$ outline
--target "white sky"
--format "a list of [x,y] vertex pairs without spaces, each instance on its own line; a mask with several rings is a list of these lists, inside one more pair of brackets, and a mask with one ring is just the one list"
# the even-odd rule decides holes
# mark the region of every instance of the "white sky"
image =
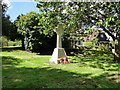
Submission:
[[[10,2],[34,2],[34,0],[2,0],[2,2],[7,3],[9,6],[10,4]],[[113,1],[111,2],[115,1],[119,2],[120,0],[74,0],[77,1],[83,2],[87,2],[100,1],[98,2],[103,1]],[[57,1],[55,0],[35,0],[38,1],[46,1],[44,2],[49,1]],[[73,0],[57,0],[60,1],[66,1],[64,2],[75,1]]]
[[9,0],[2,0],[2,5],[4,3],[8,5],[8,7],[11,5]]
[[11,2],[34,2],[34,0],[2,0],[2,5],[3,3],[7,4],[8,8],[9,8],[13,7],[11,6]]
[[8,0],[11,2],[34,2],[34,0]]

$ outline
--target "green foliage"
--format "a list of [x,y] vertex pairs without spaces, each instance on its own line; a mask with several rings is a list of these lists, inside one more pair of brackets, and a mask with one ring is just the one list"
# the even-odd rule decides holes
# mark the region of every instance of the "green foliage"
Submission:
[[93,46],[92,42],[83,42],[83,46],[89,47]]
[[[66,26],[66,31],[75,33],[77,31],[81,32],[81,33],[85,31],[83,30],[88,30],[90,33],[94,31],[90,28],[93,26],[97,26],[95,27],[100,28],[113,38],[114,41],[115,39],[114,33],[119,31],[119,15],[120,3],[118,2],[98,2],[100,3],[94,2],[61,2],[39,2],[37,5],[37,6],[40,10],[40,12],[45,14],[49,19],[49,20],[52,24],[52,25],[56,26],[58,23],[63,22]],[[87,29],[82,29],[85,28]],[[49,25],[51,25],[50,23]]]
[[93,33],[95,31],[91,28],[86,28],[85,32],[88,33]]
[[24,41],[26,51],[28,49],[29,51],[32,47],[31,43],[33,39],[34,42],[35,39],[33,37],[34,33],[36,33],[38,31],[42,32],[42,29],[37,27],[41,27],[39,26],[38,25],[39,19],[36,18],[39,18],[39,14],[38,14],[34,12],[31,12],[26,15],[22,15],[24,16],[19,17],[19,19],[15,21],[15,23],[18,28],[18,32],[25,37],[24,39],[25,43]]
[[4,41],[8,41],[8,38],[5,36],[0,36],[0,42]]
[[14,41],[9,41],[8,43],[8,47],[10,46],[14,46],[12,47],[17,46],[21,46],[22,44],[20,40],[16,40]]
[[[40,12],[46,14],[46,15],[49,19],[50,23],[51,21],[53,26],[57,25],[59,22],[63,22],[66,26],[66,30],[68,30],[68,32],[72,30],[74,31],[78,31],[85,26],[87,26],[92,27],[90,26],[96,26],[103,29],[103,31],[107,32],[114,40],[115,38],[114,33],[115,31],[119,31],[119,17],[118,19],[119,10],[120,6],[118,2],[98,2],[100,3],[94,2],[62,2],[39,2],[37,5],[37,6],[40,10]],[[86,29],[89,30],[91,33],[92,31],[92,29],[90,28],[91,29]],[[85,27],[87,28],[89,27]],[[112,31],[113,33],[111,33]]]
[[8,38],[5,36],[0,36],[0,47],[3,47],[3,42],[8,42]]
[[[51,48],[55,47],[55,41],[56,41],[54,37],[55,37],[54,34],[55,34],[53,30],[55,29],[56,25],[54,24],[54,20],[58,20],[54,18],[50,18],[54,16],[55,15],[51,16],[52,12],[47,13],[49,14],[44,14],[44,12],[40,14],[33,12],[31,12],[26,15],[21,16],[19,19],[15,21],[15,23],[18,28],[18,32],[25,37],[25,46],[26,44],[25,49],[28,50],[26,49],[31,50],[38,50],[39,47],[44,48],[48,48],[52,47]],[[67,40],[66,36],[64,39],[66,38],[65,43]]]
[[104,51],[109,51],[109,47],[104,45],[100,45],[98,48],[99,50]]
[[[20,40],[11,41],[8,39],[9,38],[5,36],[1,36],[0,39],[0,47],[5,48],[3,47],[8,47],[21,46],[22,44]],[[4,46],[4,43],[8,44],[6,45],[8,46]]]
[[98,39],[97,38],[91,42],[94,44],[92,45],[97,46],[98,44]]

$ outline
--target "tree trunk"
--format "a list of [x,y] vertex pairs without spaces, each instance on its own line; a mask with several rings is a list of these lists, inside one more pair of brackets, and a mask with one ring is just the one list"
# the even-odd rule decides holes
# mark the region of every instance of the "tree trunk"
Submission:
[[28,48],[28,43],[26,35],[24,39],[24,45],[26,51]]
[[24,47],[26,51],[30,51],[31,49],[31,45],[30,38],[29,38],[25,36],[24,41]]
[[119,64],[120,62],[120,32],[118,32],[117,35],[117,40],[115,42],[115,62],[116,60]]
[[116,37],[108,30],[103,26],[101,24],[101,28],[110,36],[111,36],[114,41],[115,41]]
[[25,49],[24,42],[24,37],[22,40],[22,49]]

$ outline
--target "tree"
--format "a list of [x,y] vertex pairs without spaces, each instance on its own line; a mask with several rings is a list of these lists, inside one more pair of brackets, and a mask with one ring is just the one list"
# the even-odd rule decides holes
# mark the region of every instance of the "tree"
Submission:
[[[44,47],[49,48],[50,48],[49,45],[50,44],[53,42],[50,42],[50,39],[52,39],[52,35],[53,31],[52,33],[51,30],[50,31],[48,24],[47,26],[47,22],[44,18],[44,15],[43,14],[39,14],[34,12],[31,12],[26,15],[20,16],[18,20],[15,21],[15,23],[18,28],[18,32],[22,35],[24,36],[25,50],[28,50],[37,51],[41,48],[39,47],[43,47],[40,49],[46,48]],[[54,46],[53,44],[52,46]]]
[[39,4],[37,4],[37,6],[43,14],[44,13],[51,23],[49,24],[50,26],[53,25],[55,26],[56,25],[60,22],[59,21],[63,22],[66,26],[66,32],[67,30],[70,34],[71,32],[73,33],[77,32],[80,33],[84,33],[85,29],[90,27],[95,26],[105,32],[109,34],[107,35],[110,35],[114,41],[119,42],[117,43],[116,44],[116,51],[115,56],[117,57],[116,61],[120,60],[120,29],[119,24],[120,24],[119,20],[120,10],[120,3],[118,2],[76,2],[72,1],[70,2],[39,2]]
[[16,27],[13,22],[10,21],[10,16],[5,14],[7,13],[6,12],[8,8],[6,4],[2,4],[2,35],[7,37],[9,39],[13,41],[16,39],[17,39],[18,35]]
[[[75,10],[77,13],[78,15],[79,13],[78,14],[79,10],[83,15],[79,15],[81,16],[76,18],[78,18],[78,20],[82,18],[81,24],[83,21],[84,25],[88,24],[90,26],[96,26],[97,28],[101,28],[101,30],[102,30],[107,33],[108,33],[109,37],[110,35],[114,41],[118,42],[117,44],[116,42],[115,48],[116,46],[115,51],[116,51],[115,54],[116,60],[119,61],[120,59],[120,29],[119,24],[120,24],[119,20],[120,10],[120,3],[118,2],[104,2],[100,3],[101,2],[97,3],[85,3],[83,7],[85,7],[81,10],[79,9],[78,13],[76,9],[76,7],[73,11]],[[82,8],[81,3],[76,3],[75,1],[74,6],[77,5],[78,5],[78,7]]]
[[26,50],[30,50],[31,46],[31,42],[32,38],[30,37],[32,37],[32,33],[36,30],[36,24],[38,23],[34,23],[37,21],[35,21],[36,15],[36,13],[32,12],[28,14],[26,15],[27,16],[23,15],[18,18],[19,19],[15,21],[15,23],[18,28],[18,32],[22,35],[24,36],[24,45]]

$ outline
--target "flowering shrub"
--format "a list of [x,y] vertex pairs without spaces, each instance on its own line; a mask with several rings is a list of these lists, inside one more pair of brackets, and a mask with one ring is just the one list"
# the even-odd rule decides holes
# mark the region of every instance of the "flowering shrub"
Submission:
[[61,58],[57,61],[60,63],[65,63],[63,64],[67,63],[71,63],[68,58]]

